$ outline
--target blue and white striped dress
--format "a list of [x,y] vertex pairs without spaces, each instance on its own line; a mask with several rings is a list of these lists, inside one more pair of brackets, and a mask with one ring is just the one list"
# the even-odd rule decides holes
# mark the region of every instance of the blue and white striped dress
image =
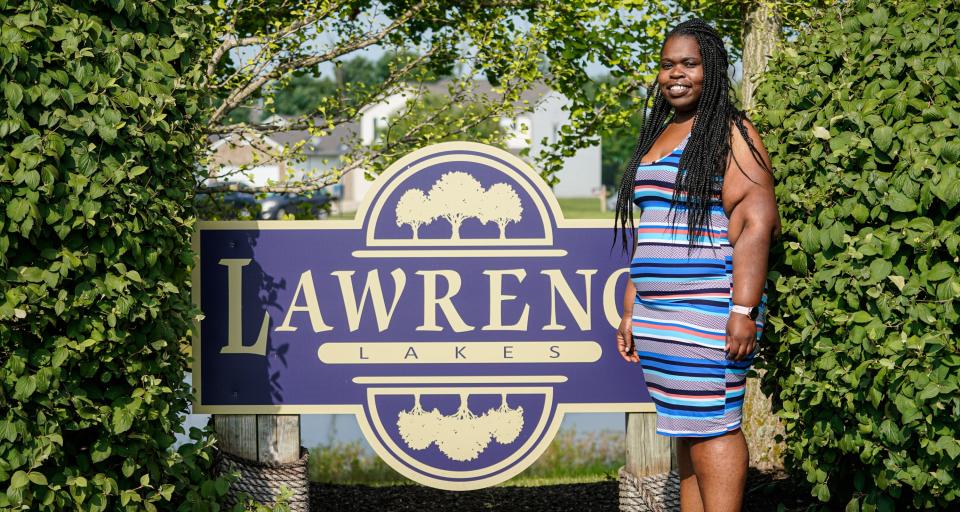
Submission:
[[[753,361],[753,354],[739,362],[727,360],[725,350],[726,325],[732,300],[732,263],[733,249],[727,237],[728,220],[718,197],[711,209],[711,237],[699,237],[691,251],[689,246],[686,213],[683,206],[670,209],[681,154],[686,143],[685,139],[672,153],[652,163],[638,165],[633,200],[642,210],[636,232],[637,243],[631,265],[631,277],[637,291],[633,312],[633,335],[648,389],[657,409],[657,432],[665,436],[684,437],[707,437],[719,435],[739,428],[747,373]],[[764,306],[757,321],[757,336],[761,333]]]

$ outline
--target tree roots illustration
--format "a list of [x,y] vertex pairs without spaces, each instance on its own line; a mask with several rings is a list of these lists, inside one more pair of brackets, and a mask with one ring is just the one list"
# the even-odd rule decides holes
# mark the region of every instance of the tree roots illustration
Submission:
[[435,408],[428,413],[421,407],[419,394],[414,394],[415,402],[414,407],[409,411],[400,411],[397,423],[401,437],[411,449],[418,450],[425,449],[435,442],[440,451],[452,460],[461,461],[475,460],[486,448],[492,439],[501,444],[509,444],[516,440],[523,428],[523,407],[512,409],[507,404],[506,394],[501,394],[501,405],[496,409],[491,409],[479,416],[475,415],[468,407],[468,393],[460,393],[460,407],[452,416],[444,416]]

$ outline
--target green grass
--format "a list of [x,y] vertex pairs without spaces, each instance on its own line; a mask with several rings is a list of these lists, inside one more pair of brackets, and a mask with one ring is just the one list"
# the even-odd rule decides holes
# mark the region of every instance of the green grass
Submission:
[[570,219],[614,219],[614,211],[601,212],[599,198],[585,197],[587,198],[568,198],[558,199],[560,206],[565,218]]
[[[570,198],[558,199],[560,206],[565,218],[570,219],[614,219],[614,212],[610,211],[604,212],[600,212],[600,202],[599,198],[585,197],[587,198]],[[332,213],[327,219],[334,220],[349,220],[354,218],[356,211]]]
[[[573,429],[561,429],[546,450],[536,462],[516,477],[500,485],[511,486],[531,486],[579,483],[591,483],[616,478],[618,468],[624,464],[625,449],[623,432],[610,430],[580,433]],[[359,484],[375,486],[403,485],[412,483],[392,469],[378,457],[360,440],[349,443],[336,443],[318,446],[310,450],[308,473],[311,481],[341,484]]]

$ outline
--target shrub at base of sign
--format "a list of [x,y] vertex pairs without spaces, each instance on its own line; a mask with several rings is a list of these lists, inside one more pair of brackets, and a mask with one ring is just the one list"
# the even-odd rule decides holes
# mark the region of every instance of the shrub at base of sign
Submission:
[[183,380],[188,361],[182,346],[190,332],[193,310],[189,299],[190,211],[201,96],[187,86],[200,76],[191,71],[206,44],[201,3],[173,0],[145,2],[20,0],[0,3],[0,212],[0,404],[0,510],[149,510],[163,509],[214,510],[228,482],[211,479],[211,440],[195,430],[191,442],[174,449],[175,437],[190,399],[190,390]]
[[763,109],[757,121],[773,159],[784,235],[774,272],[778,297],[770,319],[769,342],[763,344],[766,390],[775,392],[775,406],[786,427],[785,464],[804,474],[817,498],[848,511],[923,509],[955,510],[960,499],[960,346],[960,249],[960,78],[960,3],[918,1],[875,2],[860,0],[824,12],[822,18],[773,60],[758,95]]
[[460,462],[475,460],[487,447],[492,439],[501,444],[510,444],[517,439],[523,428],[523,406],[513,409],[508,406],[506,395],[501,396],[501,405],[496,409],[491,409],[479,416],[475,415],[468,407],[469,394],[461,394],[459,407],[455,414],[448,416],[443,415],[435,408],[427,413],[420,404],[420,394],[415,394],[415,406],[409,411],[400,411],[398,419],[398,428],[402,438],[412,450],[424,450],[435,442],[440,452],[449,458]]

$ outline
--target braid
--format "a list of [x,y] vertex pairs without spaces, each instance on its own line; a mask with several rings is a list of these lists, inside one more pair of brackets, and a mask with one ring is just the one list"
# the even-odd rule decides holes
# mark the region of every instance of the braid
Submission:
[[[721,37],[711,26],[699,19],[693,19],[679,24],[667,36],[665,41],[675,36],[694,37],[699,46],[704,74],[703,86],[687,145],[681,156],[672,201],[674,225],[682,212],[687,215],[689,245],[692,250],[699,237],[706,236],[711,239],[711,208],[719,204],[725,170],[731,154],[732,124],[744,138],[756,160],[770,172],[745,129],[743,113],[735,107],[731,98],[731,83],[728,75],[729,59]],[[625,169],[618,196],[616,219],[619,223],[624,252],[628,249],[626,225],[629,219],[632,237],[634,229],[633,208],[633,189],[638,163],[664,130],[672,109],[660,92],[655,82],[648,90],[647,99],[653,98],[652,114],[647,118],[645,104],[642,128],[633,154]],[[615,220],[615,233],[618,227]]]
[[[638,165],[643,155],[647,153],[657,139],[664,130],[671,112],[671,108],[662,95],[655,83],[648,86],[644,103],[642,128],[633,152],[623,174],[618,195],[615,219],[615,237],[618,223],[621,237],[622,247],[626,253],[634,235],[635,226],[633,214],[633,196],[634,182]],[[630,240],[628,240],[626,225],[629,221],[630,228]],[[648,114],[648,104],[652,98],[653,105]]]

